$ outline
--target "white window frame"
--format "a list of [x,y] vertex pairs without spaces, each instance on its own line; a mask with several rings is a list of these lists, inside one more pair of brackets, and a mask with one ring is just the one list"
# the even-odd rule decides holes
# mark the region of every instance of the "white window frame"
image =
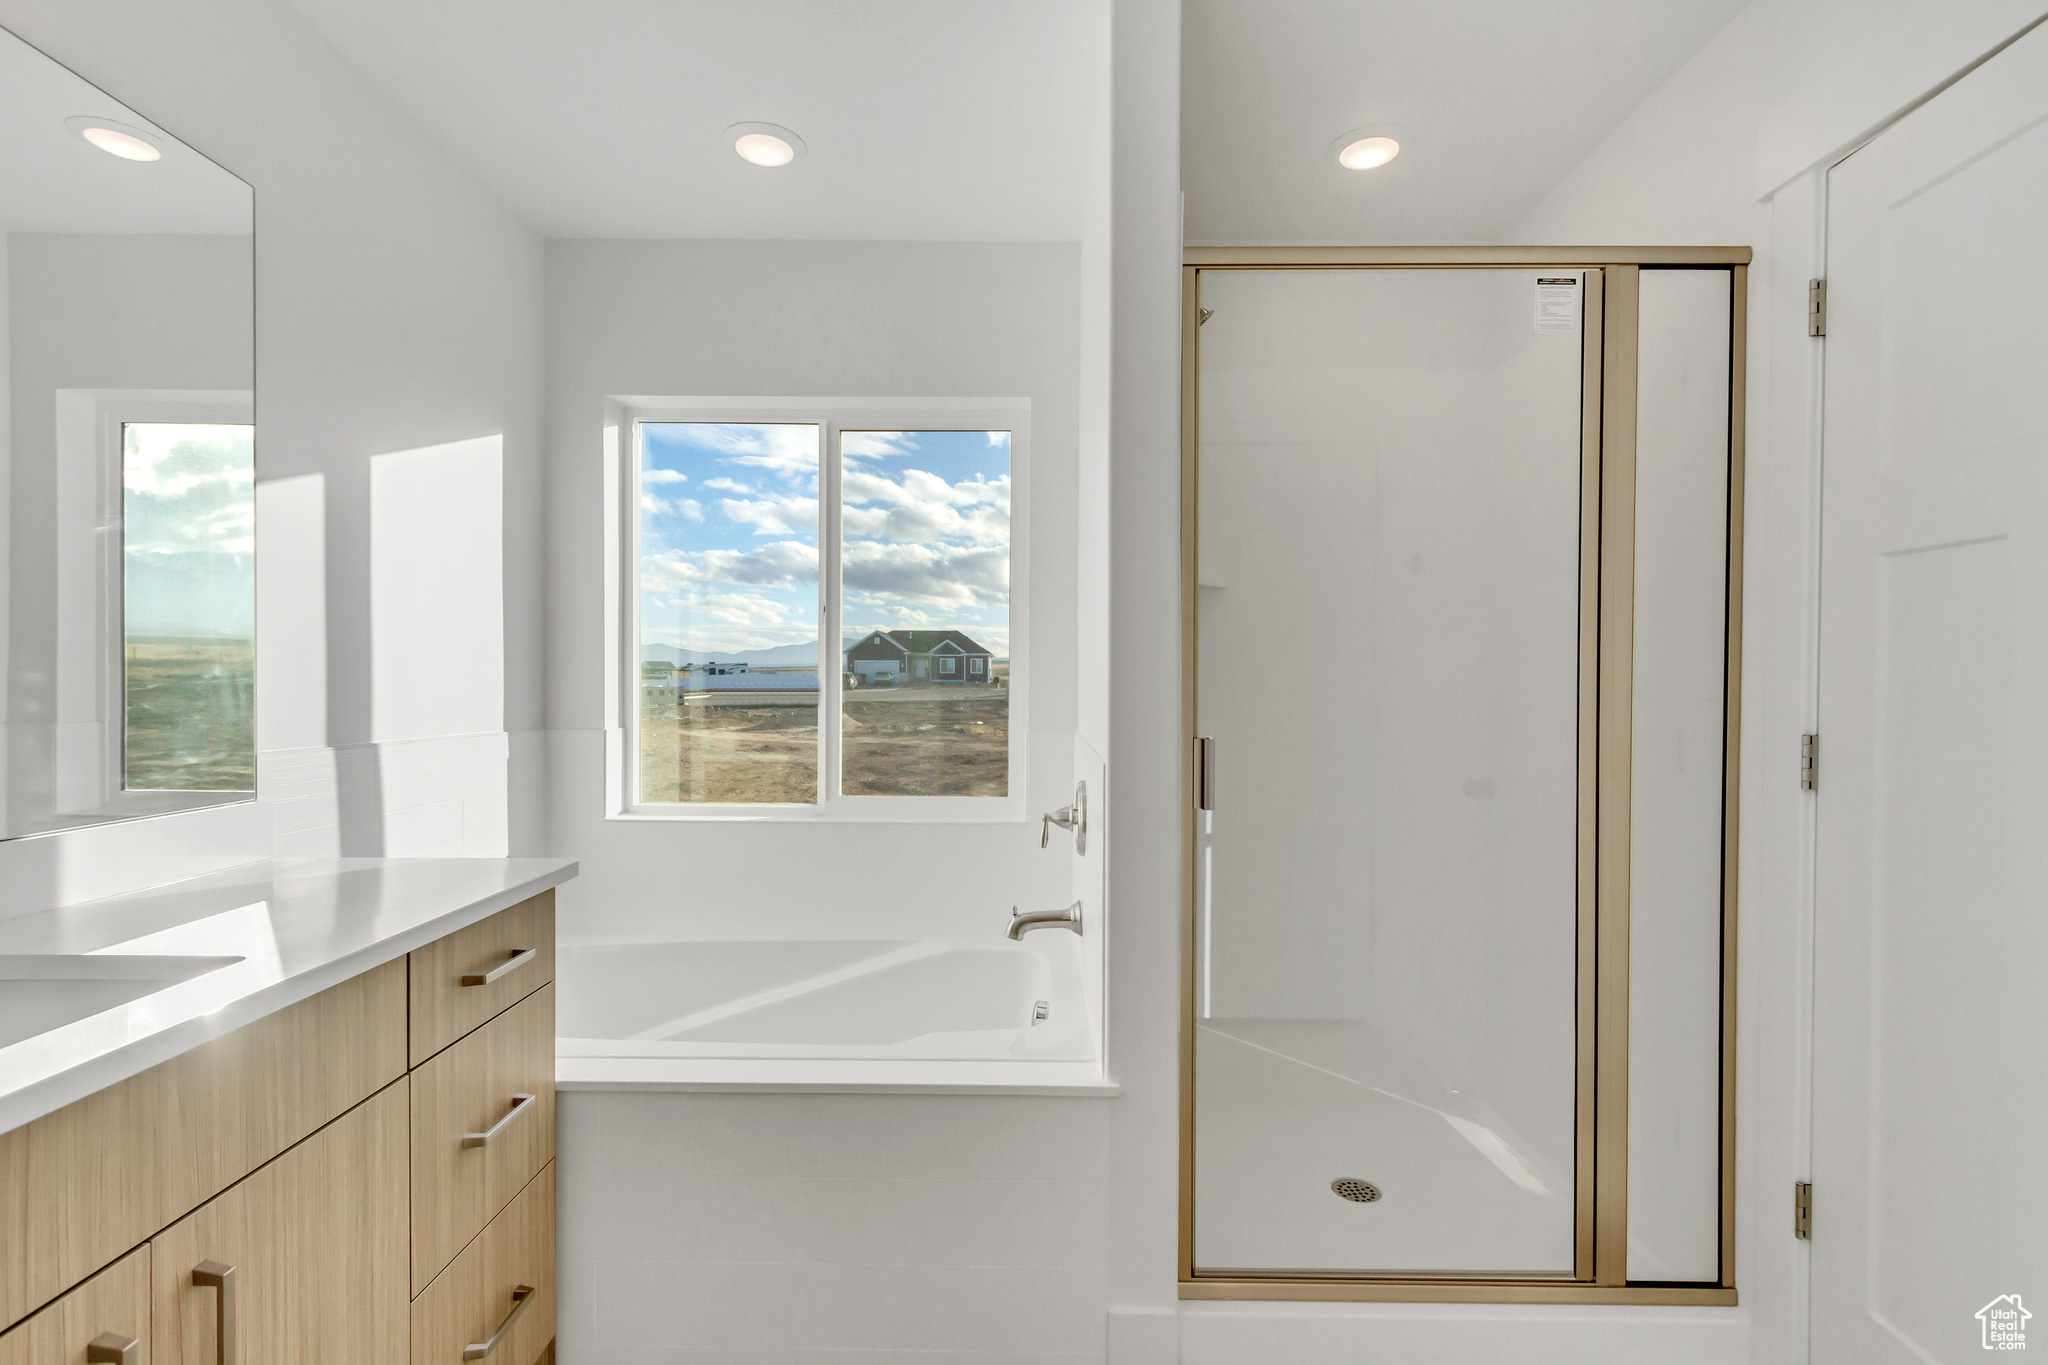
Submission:
[[[632,821],[1022,823],[1026,818],[1030,589],[1030,399],[667,397],[621,396],[608,399],[606,417],[608,502],[616,557],[607,578],[608,620],[616,623],[616,645],[610,665],[607,818]],[[641,425],[659,423],[810,424],[819,427],[819,685],[818,801],[814,804],[646,803],[639,801],[640,560]],[[1008,778],[1005,796],[848,796],[839,791],[844,673],[841,566],[842,516],[839,441],[845,431],[1010,431],[1010,560],[1008,722]],[[828,639],[835,662],[826,664]]]
[[[77,472],[59,491],[59,620],[85,619],[63,603],[92,601],[93,687],[101,737],[93,767],[96,792],[82,791],[83,764],[60,765],[73,774],[60,776],[59,807],[73,814],[84,808],[114,818],[129,818],[255,800],[254,791],[128,790],[125,785],[125,426],[132,423],[255,425],[254,394],[243,390],[60,389],[56,391],[57,469]],[[68,669],[60,646],[60,672]]]

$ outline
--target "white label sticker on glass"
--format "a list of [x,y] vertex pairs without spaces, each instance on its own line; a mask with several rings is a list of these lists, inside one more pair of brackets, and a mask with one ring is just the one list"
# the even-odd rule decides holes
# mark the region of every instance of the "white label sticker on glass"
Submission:
[[1544,275],[1536,277],[1534,327],[1537,333],[1571,333],[1577,331],[1579,323],[1581,277],[1577,275]]

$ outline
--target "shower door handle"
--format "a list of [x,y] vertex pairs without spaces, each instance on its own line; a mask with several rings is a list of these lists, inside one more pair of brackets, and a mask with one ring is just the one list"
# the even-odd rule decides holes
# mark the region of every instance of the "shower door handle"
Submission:
[[1197,810],[1210,811],[1215,810],[1215,741],[1208,737],[1197,737],[1196,742],[1196,771],[1195,776],[1196,804]]

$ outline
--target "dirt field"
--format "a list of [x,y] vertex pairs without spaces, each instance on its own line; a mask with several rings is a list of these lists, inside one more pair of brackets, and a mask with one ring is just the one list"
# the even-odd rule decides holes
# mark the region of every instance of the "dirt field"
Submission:
[[249,791],[254,790],[253,650],[248,640],[204,640],[140,637],[129,639],[126,649],[126,785],[130,790]]
[[[709,704],[644,703],[641,730],[641,801],[649,802],[813,803],[817,798],[817,718],[814,704],[778,704],[726,695]],[[843,716],[842,791],[849,795],[1006,795],[1008,765],[1007,688],[908,686],[859,690],[846,695]]]
[[1009,689],[975,685],[905,687],[860,689],[844,694],[842,754],[842,791],[848,795],[929,795],[1002,796],[1007,794]]
[[817,708],[814,696],[801,704],[734,704],[734,699],[720,698],[717,704],[643,703],[641,734],[641,801],[648,802],[814,803],[817,798],[818,739]]

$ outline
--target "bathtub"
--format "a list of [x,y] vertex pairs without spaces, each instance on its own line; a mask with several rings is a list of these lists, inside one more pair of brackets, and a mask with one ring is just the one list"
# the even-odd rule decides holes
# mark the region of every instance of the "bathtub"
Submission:
[[1113,1088],[1102,1077],[1078,940],[1060,931],[1039,931],[1018,944],[1002,938],[969,944],[930,940],[767,941],[715,940],[560,945],[557,950],[557,1084],[564,1089],[738,1089],[1100,1093]]

